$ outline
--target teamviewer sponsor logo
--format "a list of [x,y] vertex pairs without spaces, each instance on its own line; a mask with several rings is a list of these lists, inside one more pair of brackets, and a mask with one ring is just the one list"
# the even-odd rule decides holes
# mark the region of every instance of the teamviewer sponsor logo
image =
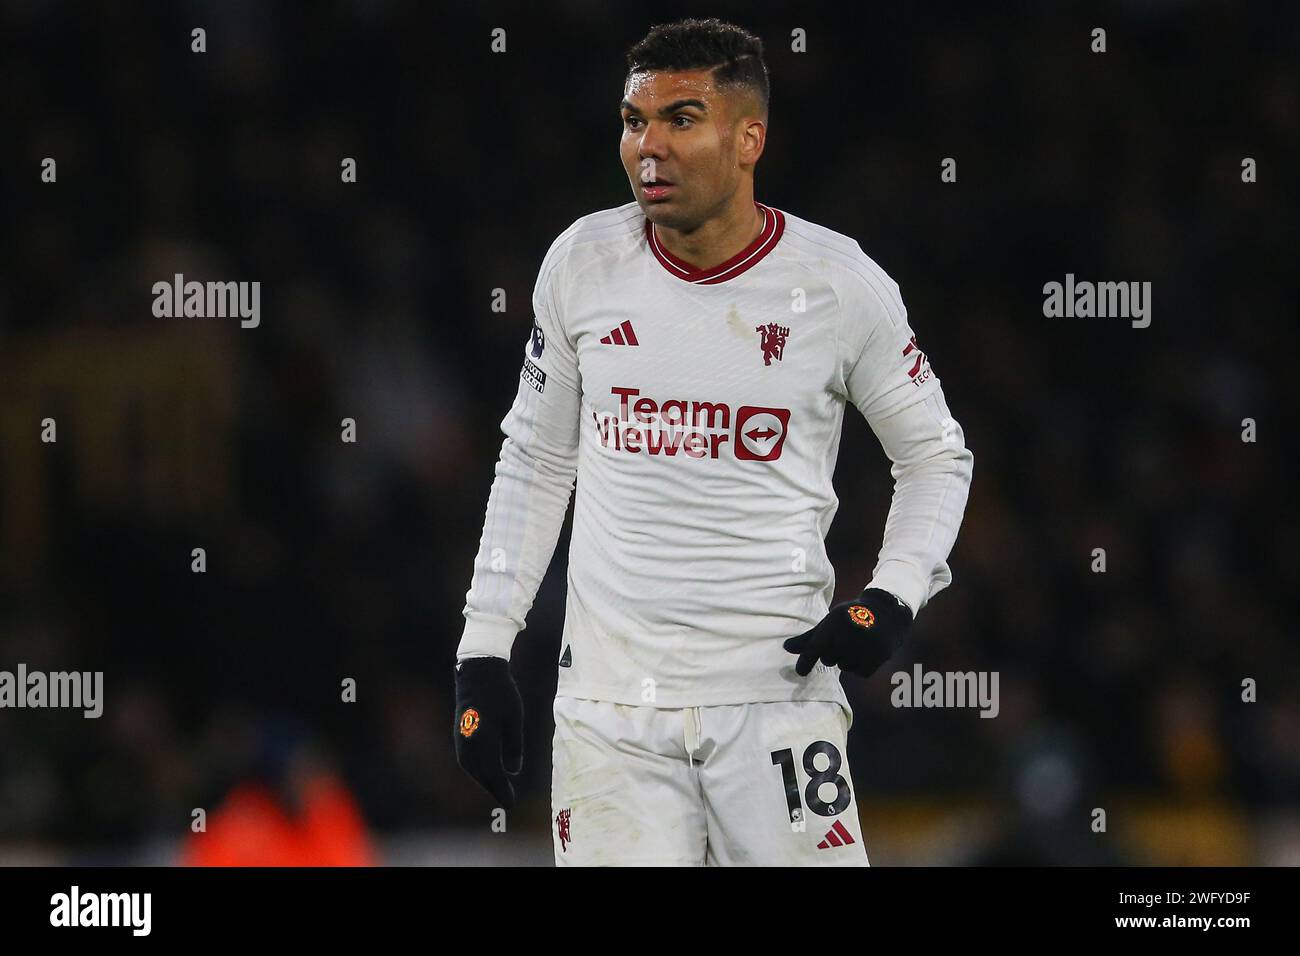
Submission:
[[790,409],[746,405],[734,410],[727,403],[682,399],[672,399],[661,402],[641,394],[636,388],[613,387],[610,392],[618,398],[617,414],[592,412],[600,446],[612,451],[640,454],[718,459],[732,449],[735,460],[772,461],[780,458],[789,425]]
[[737,411],[736,442],[736,458],[743,460],[770,461],[779,458],[787,432],[790,413],[788,409],[743,406]]

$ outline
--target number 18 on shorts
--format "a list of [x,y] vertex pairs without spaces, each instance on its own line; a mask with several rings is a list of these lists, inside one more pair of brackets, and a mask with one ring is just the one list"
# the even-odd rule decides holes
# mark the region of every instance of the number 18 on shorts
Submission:
[[858,822],[856,801],[845,754],[851,711],[836,701],[790,701],[666,709],[557,696],[554,708],[556,729],[553,746],[552,817],[555,858],[558,865],[869,865]]

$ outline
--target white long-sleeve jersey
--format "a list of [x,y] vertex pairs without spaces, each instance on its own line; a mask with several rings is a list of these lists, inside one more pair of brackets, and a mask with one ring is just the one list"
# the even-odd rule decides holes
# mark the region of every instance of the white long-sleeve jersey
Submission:
[[828,612],[836,580],[823,544],[839,503],[832,485],[846,400],[860,409],[893,464],[894,492],[871,585],[896,594],[915,612],[952,580],[947,562],[967,501],[974,459],[910,326],[896,283],[847,236],[763,205],[765,230],[747,249],[716,267],[700,271],[667,252],[635,202],[580,218],[554,241],[541,266],[532,301],[535,316],[515,401],[501,425],[504,436],[464,613],[466,622],[457,657],[509,655],[552,556],[577,480],[558,691],[559,695],[670,708],[798,699],[845,701],[837,667],[820,666],[801,678],[781,642],[814,626]]

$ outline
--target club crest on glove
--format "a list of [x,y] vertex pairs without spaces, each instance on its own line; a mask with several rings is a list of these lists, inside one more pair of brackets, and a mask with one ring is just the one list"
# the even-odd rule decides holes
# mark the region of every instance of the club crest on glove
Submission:
[[462,713],[459,724],[459,731],[461,735],[467,738],[472,736],[478,728],[480,723],[480,714],[473,708],[468,708]]
[[863,628],[871,628],[875,623],[875,617],[872,611],[868,608],[859,604],[853,604],[847,610],[848,616],[853,623]]

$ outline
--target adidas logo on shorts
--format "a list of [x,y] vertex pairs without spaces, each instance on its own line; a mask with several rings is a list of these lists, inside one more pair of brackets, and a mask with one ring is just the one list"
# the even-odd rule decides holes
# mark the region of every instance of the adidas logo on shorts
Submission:
[[827,833],[822,841],[817,844],[817,849],[826,849],[854,844],[856,842],[850,833],[838,819]]

